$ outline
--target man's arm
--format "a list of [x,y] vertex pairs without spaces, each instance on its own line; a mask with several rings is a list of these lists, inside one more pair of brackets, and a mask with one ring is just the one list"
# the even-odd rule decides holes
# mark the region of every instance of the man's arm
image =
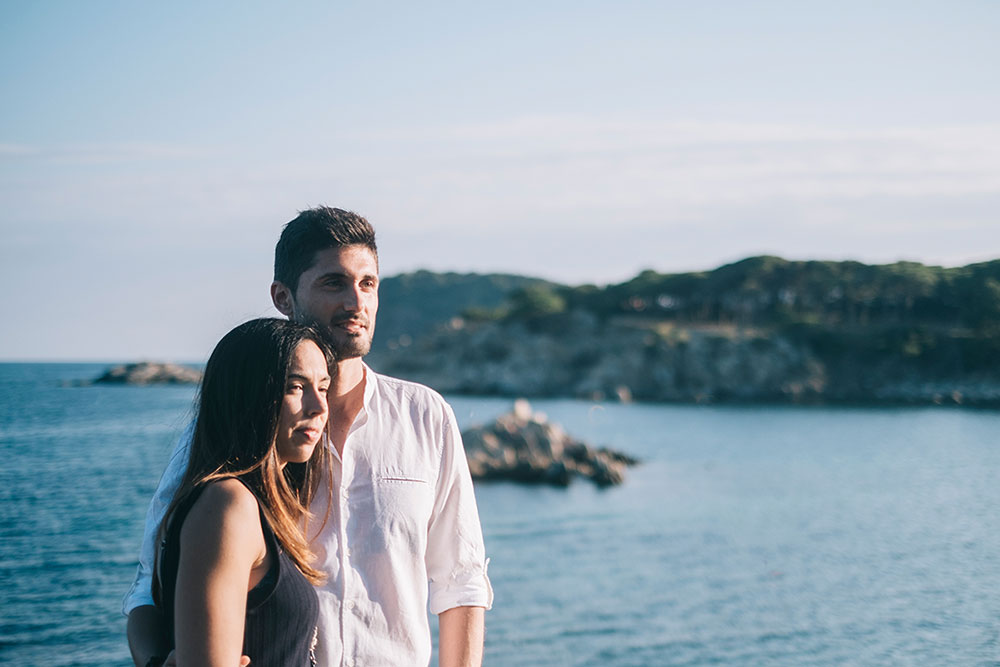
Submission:
[[439,667],[481,667],[483,654],[485,608],[461,606],[446,610],[439,615]]
[[133,608],[128,616],[127,627],[127,636],[132,658],[137,667],[144,667],[152,656],[165,658],[169,650],[167,637],[163,631],[165,626],[161,611],[157,607],[150,605],[143,605]]
[[193,431],[193,423],[181,435],[147,510],[145,529],[135,580],[123,599],[123,613],[128,616],[127,635],[133,659],[138,666],[142,667],[152,655],[165,656],[161,652],[168,642],[164,632],[161,613],[153,606],[151,588],[158,529],[166,510],[173,498],[187,465],[190,442]]
[[442,400],[441,407],[440,437],[442,442],[442,461],[435,492],[435,502],[429,527],[426,563],[430,588],[430,609],[439,615],[439,659],[441,667],[480,666],[483,655],[485,610],[491,606],[493,595],[487,572],[487,562],[473,486],[459,431],[451,409]]

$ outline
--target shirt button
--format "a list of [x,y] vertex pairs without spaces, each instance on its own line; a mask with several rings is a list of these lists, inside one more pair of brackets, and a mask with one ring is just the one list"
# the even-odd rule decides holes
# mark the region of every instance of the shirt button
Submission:
[[351,555],[351,549],[346,547],[345,546],[344,553],[345,557],[350,557]]
[[344,488],[342,491],[342,497],[346,499],[349,497],[349,493],[348,489]]
[[347,600],[345,603],[345,607],[349,610],[353,610],[355,608],[355,604],[352,600]]
[[353,659],[347,658],[344,663],[346,667],[354,667],[355,663]]

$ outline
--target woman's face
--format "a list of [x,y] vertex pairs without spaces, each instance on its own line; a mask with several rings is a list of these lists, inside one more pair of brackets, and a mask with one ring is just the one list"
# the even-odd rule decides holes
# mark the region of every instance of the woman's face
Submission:
[[314,342],[307,340],[300,343],[294,352],[288,372],[280,415],[276,445],[278,459],[282,466],[290,462],[304,462],[309,460],[325,429],[328,414],[327,393],[331,381],[326,360],[320,349]]

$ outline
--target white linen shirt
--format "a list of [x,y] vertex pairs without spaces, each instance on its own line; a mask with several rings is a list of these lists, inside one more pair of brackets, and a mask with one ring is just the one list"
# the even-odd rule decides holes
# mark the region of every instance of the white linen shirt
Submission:
[[[349,667],[356,665],[428,665],[432,654],[427,609],[436,614],[457,606],[491,607],[493,595],[486,571],[485,549],[472,484],[459,432],[452,410],[439,394],[421,385],[377,374],[365,366],[364,405],[348,432],[341,459],[335,452],[332,471],[334,494],[327,523],[311,544],[317,556],[316,566],[328,575],[326,583],[317,588],[320,602],[318,665]],[[145,533],[136,580],[122,603],[125,614],[140,605],[153,604],[150,589],[156,530],[184,472],[192,430],[189,426],[178,443],[147,512]],[[314,501],[311,511],[319,520],[326,514],[326,494]]]

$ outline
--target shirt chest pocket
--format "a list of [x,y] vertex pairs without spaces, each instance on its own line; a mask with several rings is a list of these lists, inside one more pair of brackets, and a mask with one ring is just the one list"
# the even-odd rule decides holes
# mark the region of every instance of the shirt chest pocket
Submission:
[[390,539],[403,539],[409,542],[422,542],[427,530],[433,503],[433,488],[427,480],[412,476],[396,475],[376,475],[374,482],[373,496],[375,521]]

